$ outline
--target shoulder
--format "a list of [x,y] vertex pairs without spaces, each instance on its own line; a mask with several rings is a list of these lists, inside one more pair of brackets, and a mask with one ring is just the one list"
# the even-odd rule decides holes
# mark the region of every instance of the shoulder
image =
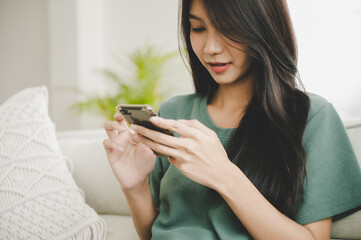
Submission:
[[168,99],[163,102],[160,107],[159,112],[160,116],[166,118],[171,118],[176,119],[181,118],[185,118],[185,116],[190,115],[194,108],[198,105],[202,98],[203,97],[199,94],[195,93],[192,94],[182,95],[175,96]]
[[[345,128],[341,119],[339,115],[331,102],[320,96],[312,93],[307,93],[310,100],[310,107],[306,126],[304,134],[304,139],[310,141],[310,139],[317,138],[317,137],[325,139],[322,136],[332,133],[340,132],[340,134],[346,133]],[[332,136],[333,139],[338,136]]]
[[307,122],[309,122],[317,115],[332,114],[336,113],[335,112],[333,105],[327,100],[325,98],[313,93],[307,92],[306,93],[309,98],[310,102],[310,106],[309,111],[308,118]]
[[[312,142],[311,139],[321,139],[319,138],[325,139],[324,135],[332,133],[341,132],[345,132],[345,128],[341,119],[339,115],[331,102],[320,96],[312,93],[307,93],[310,100],[310,105],[309,112],[304,134],[304,140],[307,142]],[[337,136],[332,136],[333,139]]]

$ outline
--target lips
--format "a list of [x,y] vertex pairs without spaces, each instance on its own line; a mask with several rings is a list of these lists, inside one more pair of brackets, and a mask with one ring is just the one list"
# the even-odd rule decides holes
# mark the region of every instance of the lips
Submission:
[[230,65],[232,63],[228,63],[214,62],[209,62],[208,64],[210,65],[212,70],[216,73],[221,73],[226,71]]

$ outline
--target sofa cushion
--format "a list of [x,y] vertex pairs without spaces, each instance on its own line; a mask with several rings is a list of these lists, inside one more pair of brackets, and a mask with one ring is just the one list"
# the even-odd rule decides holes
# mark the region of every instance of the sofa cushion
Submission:
[[104,239],[106,235],[106,226],[104,220],[98,217],[95,211],[85,204],[83,193],[76,185],[67,167],[57,142],[54,125],[48,115],[48,93],[45,87],[25,89],[14,96],[0,106],[0,239]]
[[102,142],[107,136],[103,129],[97,129],[95,130],[64,131],[57,134],[59,144],[64,154],[72,159],[74,163],[74,169],[73,176],[79,187],[85,192],[86,202],[100,214],[107,214],[130,215],[130,211],[123,193],[118,182],[115,177],[108,162]]
[[106,222],[108,227],[107,240],[120,240],[118,239],[127,240],[139,240],[139,238],[137,234],[131,218],[130,216],[108,215],[100,215]]

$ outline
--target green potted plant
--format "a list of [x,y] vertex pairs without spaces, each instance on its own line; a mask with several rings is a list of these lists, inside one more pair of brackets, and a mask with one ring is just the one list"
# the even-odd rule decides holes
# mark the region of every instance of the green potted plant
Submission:
[[[112,120],[115,112],[116,105],[120,103],[129,104],[149,104],[157,111],[161,102],[167,97],[161,90],[160,88],[166,67],[174,57],[178,54],[177,52],[163,53],[156,47],[152,45],[146,45],[145,47],[137,48],[128,55],[128,58],[130,65],[127,70],[130,76],[126,77],[117,71],[110,69],[101,69],[100,72],[104,77],[112,82],[111,86],[116,88],[115,93],[101,96],[96,93],[86,95],[86,100],[76,103],[71,107],[79,112],[77,113],[88,112],[104,116],[107,120]],[[128,66],[129,64],[122,64],[122,66]]]

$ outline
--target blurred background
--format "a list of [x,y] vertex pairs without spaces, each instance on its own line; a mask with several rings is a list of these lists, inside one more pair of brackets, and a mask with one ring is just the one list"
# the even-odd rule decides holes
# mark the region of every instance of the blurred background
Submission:
[[[45,85],[49,90],[49,113],[58,130],[101,128],[105,119],[104,111],[116,101],[129,101],[135,103],[142,101],[148,101],[156,106],[164,99],[174,95],[191,93],[194,91],[190,75],[178,52],[177,28],[178,0],[137,0],[133,1],[119,0],[0,0],[0,104],[17,92],[27,87]],[[299,49],[299,71],[306,90],[322,96],[332,103],[342,118],[361,117],[361,0],[355,0],[288,0]],[[136,96],[133,89],[138,89],[142,96]]]

